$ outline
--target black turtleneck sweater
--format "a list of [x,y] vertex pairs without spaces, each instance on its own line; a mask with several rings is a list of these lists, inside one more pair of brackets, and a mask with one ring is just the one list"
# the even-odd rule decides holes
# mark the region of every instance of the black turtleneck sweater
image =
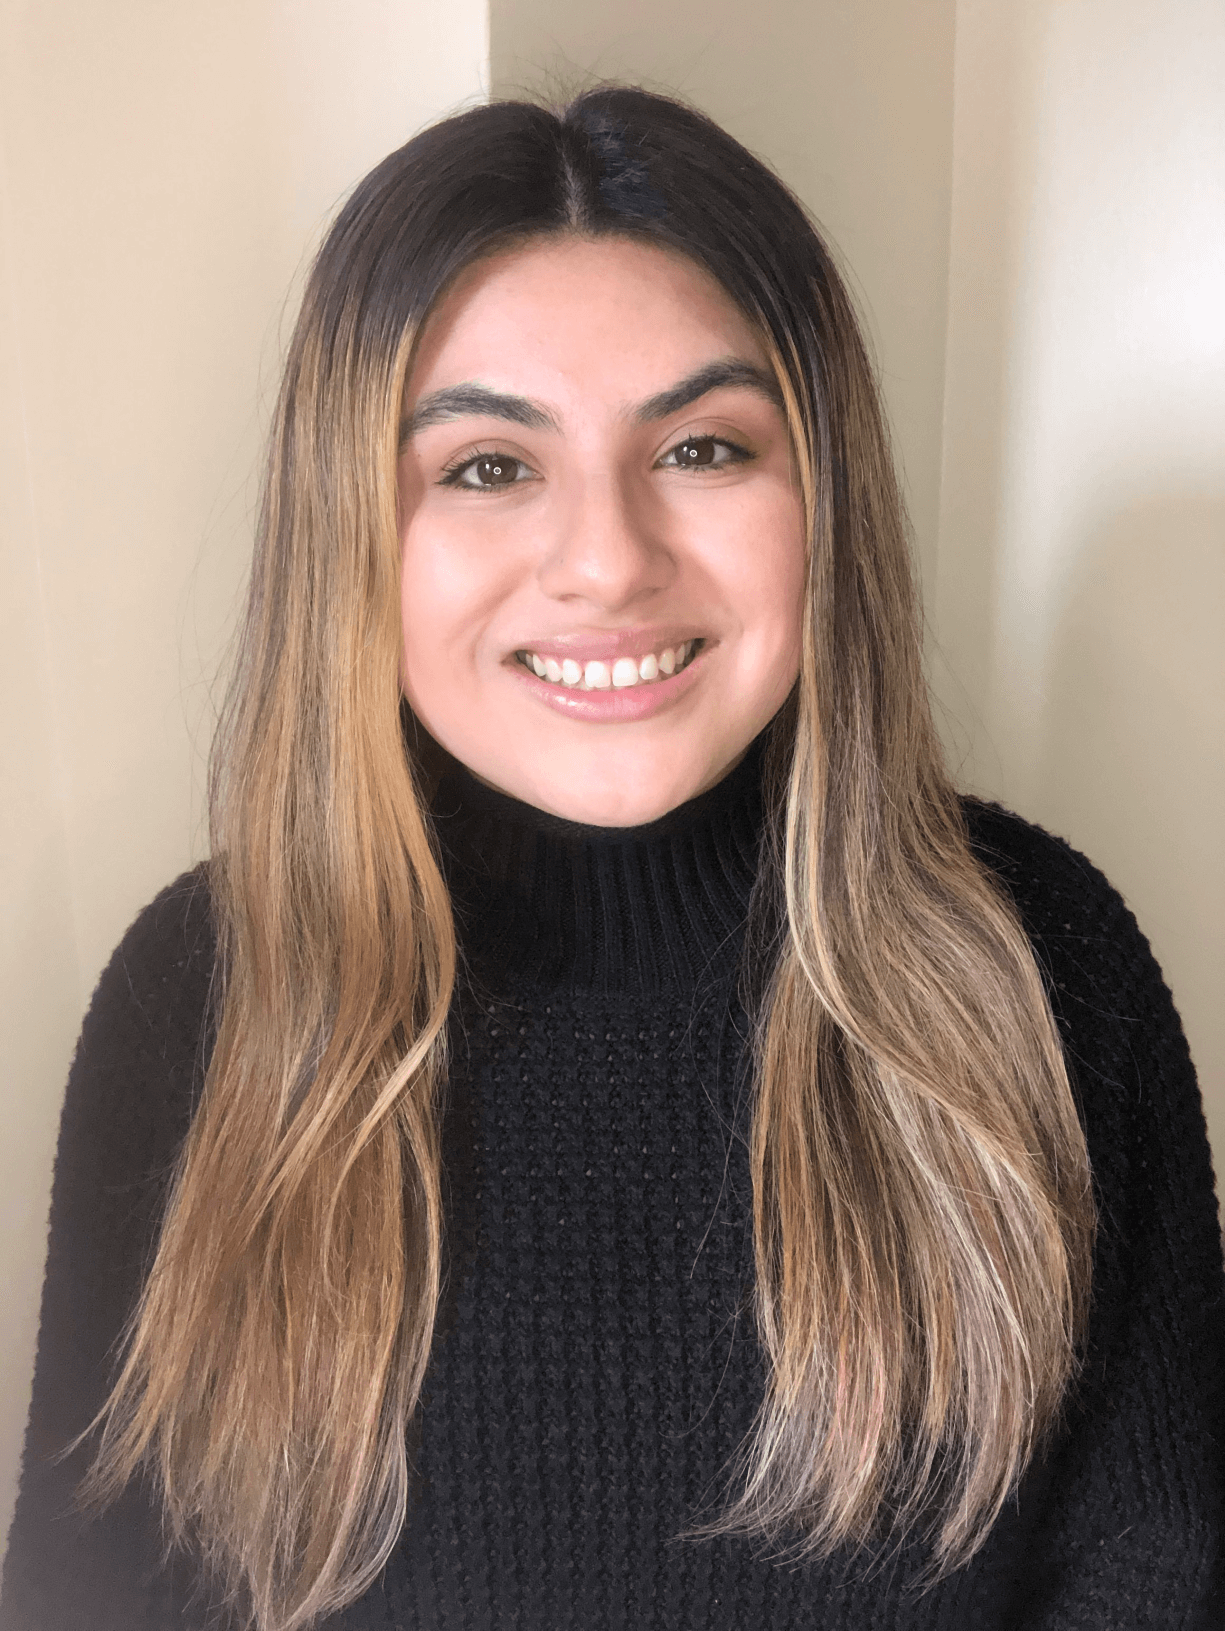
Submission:
[[[448,1206],[446,1290],[413,1443],[414,1497],[397,1551],[364,1599],[326,1622],[330,1631],[618,1631],[1207,1631],[1225,1624],[1225,1284],[1211,1166],[1195,1076],[1168,990],[1129,911],[1101,875],[1066,844],[996,808],[967,802],[972,841],[1015,899],[1052,994],[1087,1134],[1101,1211],[1088,1356],[1061,1433],[971,1563],[923,1596],[910,1589],[917,1553],[784,1566],[747,1541],[678,1538],[727,1488],[722,1478],[764,1392],[753,1318],[746,1028],[735,979],[761,828],[760,741],[721,784],[646,828],[601,830],[552,818],[455,771],[433,802],[466,965],[452,1014],[453,1066],[443,1124]],[[209,1043],[204,1016],[214,951],[205,868],[175,882],[134,923],[101,979],[71,1069],[58,1150],[34,1395],[0,1604],[2,1631],[151,1631],[203,1624],[189,1558],[161,1566],[156,1514],[140,1487],[91,1525],[66,1514],[86,1454],[50,1462],[105,1398],[109,1358],[147,1263],[168,1173],[198,1094]]]

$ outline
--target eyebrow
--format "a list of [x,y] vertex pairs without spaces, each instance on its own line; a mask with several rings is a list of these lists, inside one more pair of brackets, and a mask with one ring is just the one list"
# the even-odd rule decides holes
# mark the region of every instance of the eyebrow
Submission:
[[401,447],[414,435],[432,426],[463,415],[476,415],[501,419],[531,429],[559,429],[556,419],[546,408],[526,398],[497,392],[474,382],[441,389],[425,397],[401,423],[400,432]]
[[682,410],[713,390],[723,387],[743,387],[754,391],[778,407],[783,407],[782,393],[773,377],[751,363],[733,358],[723,358],[701,367],[670,388],[647,399],[636,410],[634,416],[637,423],[646,424],[666,418]]
[[[439,390],[422,399],[400,425],[400,447],[420,431],[460,416],[473,415],[496,418],[531,429],[556,431],[560,428],[554,414],[543,405],[524,397],[494,391],[477,383],[469,382]],[[751,389],[778,407],[783,407],[782,395],[774,378],[755,365],[737,358],[724,358],[704,365],[669,388],[646,399],[632,412],[635,423],[643,425],[661,420],[679,412],[715,389],[731,386]]]

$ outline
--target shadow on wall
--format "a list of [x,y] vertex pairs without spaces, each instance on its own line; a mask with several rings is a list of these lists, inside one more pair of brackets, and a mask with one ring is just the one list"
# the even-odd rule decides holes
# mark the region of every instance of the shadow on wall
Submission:
[[1219,870],[1220,827],[1211,814],[1225,809],[1225,637],[1225,491],[1190,489],[1148,494],[1095,526],[1074,559],[1049,652],[1037,787],[1039,804],[1061,831],[1070,832],[1127,896],[1175,993],[1200,1074],[1214,1150],[1225,1153],[1225,1006],[1220,1003],[1221,970],[1225,965],[1225,913],[1209,882]]

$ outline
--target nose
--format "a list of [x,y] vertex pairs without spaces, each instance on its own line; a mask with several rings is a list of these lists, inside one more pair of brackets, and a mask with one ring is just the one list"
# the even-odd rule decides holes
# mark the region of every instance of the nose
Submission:
[[538,582],[543,593],[557,600],[581,600],[612,615],[672,583],[678,565],[665,539],[658,514],[653,514],[648,493],[616,471],[588,471],[576,478],[560,498],[538,571]]

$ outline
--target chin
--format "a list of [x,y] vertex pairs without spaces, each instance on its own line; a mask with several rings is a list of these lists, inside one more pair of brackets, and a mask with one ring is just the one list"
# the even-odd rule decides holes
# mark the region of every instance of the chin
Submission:
[[608,801],[579,805],[565,800],[565,808],[555,807],[552,812],[568,820],[585,825],[613,828],[621,827],[628,828],[641,826],[651,823],[686,801],[687,796],[661,801],[655,800],[648,804],[634,803],[627,804],[623,801]]
[[727,772],[714,773],[704,764],[695,766],[689,776],[664,781],[649,771],[635,772],[627,766],[618,784],[600,788],[589,786],[584,790],[568,780],[535,787],[531,793],[522,793],[515,795],[566,820],[589,826],[627,828],[647,825],[686,803],[720,779]]

